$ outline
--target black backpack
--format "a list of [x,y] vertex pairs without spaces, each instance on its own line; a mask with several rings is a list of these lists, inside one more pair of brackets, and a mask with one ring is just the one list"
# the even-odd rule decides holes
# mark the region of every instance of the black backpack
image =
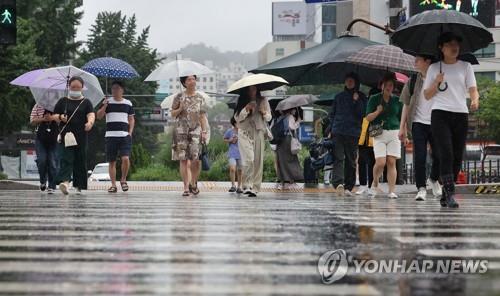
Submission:
[[283,139],[285,139],[288,129],[289,131],[288,122],[288,117],[283,115],[278,118],[275,121],[272,127],[271,126],[271,131],[273,138],[270,142],[272,144],[280,144]]
[[56,144],[59,131],[59,129],[58,124],[54,121],[50,121],[52,122],[44,122],[38,125],[36,132],[37,137],[41,142],[44,146],[49,147]]

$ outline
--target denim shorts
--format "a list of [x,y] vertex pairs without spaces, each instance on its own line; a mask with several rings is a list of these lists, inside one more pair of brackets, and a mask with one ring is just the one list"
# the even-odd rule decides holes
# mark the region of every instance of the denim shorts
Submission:
[[229,166],[234,166],[238,168],[236,169],[241,169],[241,161],[240,159],[230,158],[229,159]]
[[118,156],[122,157],[126,156],[130,157],[132,145],[132,140],[130,135],[124,137],[109,137],[105,138],[106,150],[106,158],[108,162],[112,161],[116,161]]

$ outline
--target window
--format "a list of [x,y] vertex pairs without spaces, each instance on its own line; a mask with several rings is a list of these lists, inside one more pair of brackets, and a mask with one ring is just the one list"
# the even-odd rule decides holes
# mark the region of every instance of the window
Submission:
[[337,37],[336,32],[336,25],[323,25],[322,28],[322,43],[330,41],[336,38]]
[[488,58],[495,57],[495,45],[496,44],[492,43],[488,45],[488,47],[481,49],[473,53],[478,58]]
[[327,4],[322,6],[322,23],[325,24],[336,24],[336,5],[329,5]]
[[275,56],[280,57],[278,56],[283,56],[285,55],[285,51],[284,48],[276,48],[275,52]]
[[205,76],[203,79],[203,82],[207,82],[207,78]]
[[494,80],[496,80],[496,72],[477,72],[475,73],[476,77],[484,77]]
[[214,80],[214,78],[212,77],[210,77],[210,82],[213,82]]

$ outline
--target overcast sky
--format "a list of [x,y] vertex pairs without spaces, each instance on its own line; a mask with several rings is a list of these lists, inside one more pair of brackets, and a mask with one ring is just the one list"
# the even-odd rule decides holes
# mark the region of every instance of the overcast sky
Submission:
[[218,47],[221,51],[236,50],[247,52],[259,50],[266,42],[272,41],[271,24],[272,3],[284,0],[83,0],[83,7],[84,15],[78,29],[77,40],[85,40],[98,13],[102,11],[121,11],[128,16],[136,14],[139,30],[149,25],[151,26],[149,42],[150,46],[164,53],[179,49],[188,44],[202,42],[208,45]]

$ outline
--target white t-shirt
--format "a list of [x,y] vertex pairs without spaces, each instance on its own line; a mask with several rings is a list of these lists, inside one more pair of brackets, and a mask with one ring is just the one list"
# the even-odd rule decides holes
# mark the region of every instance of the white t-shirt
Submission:
[[[468,108],[466,102],[466,98],[468,97],[469,87],[477,87],[474,72],[470,63],[458,60],[455,64],[446,64],[442,61],[442,71],[444,74],[444,82],[447,82],[448,88],[444,91],[438,91],[431,100],[433,101],[432,110],[441,110],[459,113],[468,113]],[[440,69],[440,62],[431,65],[428,69],[423,89],[428,89],[433,83]]]
[[433,103],[433,100],[426,100],[424,94],[424,88],[421,88],[421,90],[418,96],[418,100],[415,108],[415,112],[413,122],[416,122],[428,125],[432,124],[431,123],[431,115]]

